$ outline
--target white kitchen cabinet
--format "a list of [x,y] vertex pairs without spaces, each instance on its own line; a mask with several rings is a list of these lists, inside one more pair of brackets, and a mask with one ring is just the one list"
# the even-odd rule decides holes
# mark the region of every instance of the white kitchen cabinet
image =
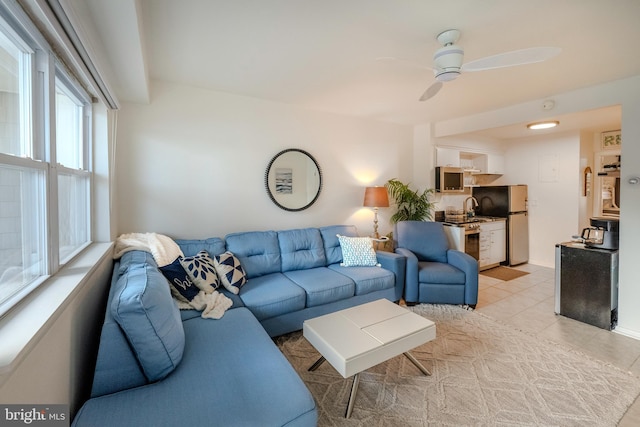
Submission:
[[484,270],[498,265],[502,262],[506,260],[506,222],[502,220],[480,224],[480,250],[479,269]]
[[486,154],[486,166],[485,173],[490,174],[504,174],[505,167],[505,163],[504,156],[499,154]]
[[482,231],[482,225],[481,228],[480,236],[479,253],[479,258],[478,262],[479,264],[479,269],[482,270],[489,268],[489,264],[491,251],[491,246],[490,231]]
[[490,264],[498,264],[506,260],[506,229],[504,226],[504,221],[500,221],[503,225],[503,227],[491,231],[490,236],[490,253],[489,260]]
[[456,149],[449,148],[443,147],[436,147],[436,166],[455,167],[460,167],[460,151]]
[[473,165],[475,170],[474,174],[496,174],[500,175],[504,173],[504,156],[497,154],[492,154],[484,154],[477,156],[473,160]]

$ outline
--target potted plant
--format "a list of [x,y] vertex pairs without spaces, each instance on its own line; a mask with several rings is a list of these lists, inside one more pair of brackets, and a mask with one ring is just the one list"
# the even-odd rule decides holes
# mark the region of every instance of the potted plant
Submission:
[[433,220],[433,216],[432,212],[434,208],[434,203],[430,200],[434,193],[434,189],[426,189],[420,193],[419,190],[413,190],[406,184],[394,178],[389,180],[385,185],[389,195],[393,200],[398,210],[390,217],[390,222],[394,224],[400,221],[411,220],[424,221]]

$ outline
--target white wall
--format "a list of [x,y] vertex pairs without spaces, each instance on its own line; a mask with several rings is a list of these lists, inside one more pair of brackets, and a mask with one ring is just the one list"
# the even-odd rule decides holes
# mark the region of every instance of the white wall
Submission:
[[528,184],[530,252],[529,262],[538,265],[554,267],[555,261],[554,255],[555,243],[571,240],[572,235],[578,233],[579,221],[579,194],[580,186],[579,177],[580,143],[579,132],[567,133],[525,138],[510,141],[506,144],[505,159],[506,176],[509,178],[510,184]]
[[[594,196],[596,195],[595,186],[597,171],[594,165],[594,142],[599,133],[595,134],[591,132],[581,132],[580,137],[580,162],[579,160],[580,176],[579,217],[578,228],[582,229],[590,226],[590,218],[593,217],[593,206]],[[586,178],[584,172],[587,167],[591,168],[590,182],[585,184]],[[589,185],[588,194],[585,194],[585,185]]]
[[640,311],[637,306],[640,301],[640,248],[638,244],[640,237],[640,184],[633,185],[628,182],[630,177],[640,177],[640,77],[635,86],[629,87],[628,94],[622,104],[622,141],[621,196],[622,204],[620,221],[619,290],[619,321],[617,330],[640,339]]
[[[152,102],[148,105],[125,104],[119,114],[117,152],[117,183],[119,232],[158,232],[177,238],[205,238],[237,231],[279,229],[338,224],[355,224],[362,236],[373,232],[373,211],[362,207],[365,185],[382,185],[390,178],[411,180],[413,128],[312,111],[293,106],[155,81],[152,88]],[[321,168],[323,176],[322,193],[314,205],[302,212],[288,212],[277,207],[267,195],[264,180],[265,171],[272,157],[284,148],[301,148],[314,156]],[[388,222],[392,210],[383,208],[379,211],[380,233],[385,235],[391,228]]]

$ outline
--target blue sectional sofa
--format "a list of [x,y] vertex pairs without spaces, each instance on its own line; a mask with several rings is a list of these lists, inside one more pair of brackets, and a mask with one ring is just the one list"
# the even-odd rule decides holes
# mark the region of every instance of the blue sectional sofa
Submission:
[[270,338],[301,329],[303,320],[384,297],[395,302],[403,296],[405,258],[397,254],[381,252],[376,255],[381,266],[363,267],[341,267],[342,254],[337,235],[358,236],[354,226],[331,226],[293,230],[232,233],[222,239],[176,240],[186,257],[205,249],[212,257],[230,250],[240,261],[249,279],[237,295],[222,290],[234,303],[219,320],[202,318],[196,310],[179,311],[171,296],[169,286],[150,253],[135,250],[126,253],[116,262],[100,339],[91,395],[75,416],[73,426],[271,426],[314,426],[317,422],[317,410],[312,395]]

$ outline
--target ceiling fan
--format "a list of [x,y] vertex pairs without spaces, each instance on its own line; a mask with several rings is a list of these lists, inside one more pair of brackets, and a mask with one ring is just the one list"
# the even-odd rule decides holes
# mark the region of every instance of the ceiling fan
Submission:
[[555,47],[535,47],[506,52],[463,63],[464,51],[462,47],[456,44],[460,36],[460,31],[456,29],[450,29],[440,33],[436,38],[442,46],[433,54],[433,70],[436,80],[423,94],[418,100],[425,101],[435,96],[440,90],[445,82],[453,81],[463,72],[474,72],[534,63],[545,61],[559,54],[562,49]]

